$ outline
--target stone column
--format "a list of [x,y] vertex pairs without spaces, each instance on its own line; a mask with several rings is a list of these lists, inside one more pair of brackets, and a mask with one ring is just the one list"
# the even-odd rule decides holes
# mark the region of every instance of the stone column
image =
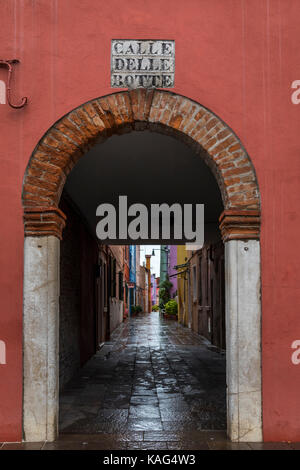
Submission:
[[220,226],[225,246],[226,328],[226,336],[227,418],[227,429],[229,437],[232,441],[262,441],[262,409],[261,386],[261,286],[260,269],[259,214],[255,211],[225,211],[220,218]]
[[58,436],[59,370],[59,293],[60,241],[61,231],[65,222],[65,216],[57,209],[49,208],[43,211],[31,210],[25,210],[24,277],[23,336],[23,432],[25,441],[52,441]]
[[60,243],[59,238],[52,236],[44,237],[25,237],[24,270],[24,308],[23,321],[24,343],[24,411],[23,418],[24,440],[29,441],[53,440],[57,437],[58,421],[58,390],[59,312],[59,253]]

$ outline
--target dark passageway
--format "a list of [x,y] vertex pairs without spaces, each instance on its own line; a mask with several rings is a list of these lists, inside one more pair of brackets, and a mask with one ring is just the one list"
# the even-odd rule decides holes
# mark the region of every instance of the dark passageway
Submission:
[[103,439],[107,445],[117,449],[124,439],[132,443],[142,441],[145,435],[159,447],[166,449],[168,440],[174,443],[176,435],[180,441],[199,441],[199,434],[204,431],[226,430],[225,373],[225,355],[190,330],[171,320],[163,320],[156,311],[149,314],[141,314],[120,325],[113,333],[111,339],[80,371],[65,388],[60,398],[60,433],[89,434],[99,434],[99,440]]

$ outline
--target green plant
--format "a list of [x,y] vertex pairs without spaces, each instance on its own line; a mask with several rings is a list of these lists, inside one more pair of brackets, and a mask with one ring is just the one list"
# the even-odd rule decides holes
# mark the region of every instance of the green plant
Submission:
[[173,285],[169,280],[170,279],[165,279],[167,280],[162,281],[159,286],[159,307],[162,308],[163,308],[166,303],[170,300],[170,290]]
[[131,308],[130,309],[132,314],[136,313],[136,306],[135,305],[131,305]]
[[152,311],[158,311],[159,309],[159,305],[153,305],[152,307]]
[[133,314],[142,312],[142,307],[139,305],[131,305],[131,313]]
[[165,305],[165,310],[166,314],[175,315],[177,315],[178,311],[178,305],[176,301],[174,300],[169,300]]

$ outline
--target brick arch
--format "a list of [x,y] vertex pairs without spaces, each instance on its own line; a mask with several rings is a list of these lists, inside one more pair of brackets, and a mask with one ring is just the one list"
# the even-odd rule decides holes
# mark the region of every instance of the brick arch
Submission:
[[92,146],[114,134],[147,129],[175,136],[190,145],[206,162],[215,176],[221,192],[225,210],[220,218],[220,227],[224,240],[235,238],[258,238],[259,228],[260,201],[258,186],[254,169],[250,158],[234,133],[221,119],[199,104],[185,97],[167,91],[139,89],[116,93],[90,101],[73,110],[54,124],[39,142],[32,155],[25,173],[22,197],[24,209],[25,235],[29,236],[42,235],[54,235],[60,238],[65,222],[65,217],[58,205],[67,176],[76,163]]
[[[24,374],[23,425],[25,440],[32,441],[53,440],[57,437],[59,400],[58,395],[58,376],[59,286],[60,240],[65,222],[65,217],[58,205],[67,176],[78,160],[96,143],[104,140],[113,134],[146,129],[161,132],[175,136],[193,147],[211,168],[218,182],[224,203],[224,210],[220,218],[220,227],[225,246],[225,301],[226,321],[227,431],[232,441],[262,441],[261,360],[261,279],[259,230],[260,226],[260,205],[259,192],[254,169],[250,159],[232,130],[211,112],[200,105],[184,97],[160,90],[136,90],[116,93],[89,102],[75,109],[58,121],[45,135],[38,144],[32,155],[25,173],[23,192],[25,238],[24,245],[24,305],[23,314],[24,336]],[[46,371],[41,377],[40,369]]]

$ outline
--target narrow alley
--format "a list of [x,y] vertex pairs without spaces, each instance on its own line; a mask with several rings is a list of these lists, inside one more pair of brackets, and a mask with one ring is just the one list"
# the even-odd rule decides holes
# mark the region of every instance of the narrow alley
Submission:
[[60,397],[60,436],[53,442],[0,443],[0,450],[246,450],[299,449],[299,444],[293,443],[230,442],[226,434],[225,371],[225,354],[202,337],[175,321],[162,319],[158,312],[139,314],[126,320],[111,334],[111,341],[106,343],[85,365],[65,388]]
[[130,442],[130,448],[144,448],[150,443],[140,442],[145,436],[151,439],[152,448],[166,449],[167,445],[178,446],[195,445],[194,441],[199,441],[199,434],[204,431],[213,431],[224,437],[226,426],[225,380],[225,355],[201,337],[172,320],[163,320],[158,312],[154,312],[138,315],[123,323],[115,330],[110,341],[85,365],[63,391],[60,401],[60,430],[65,441],[67,434],[99,434],[99,440],[115,448],[124,448],[124,441]]

